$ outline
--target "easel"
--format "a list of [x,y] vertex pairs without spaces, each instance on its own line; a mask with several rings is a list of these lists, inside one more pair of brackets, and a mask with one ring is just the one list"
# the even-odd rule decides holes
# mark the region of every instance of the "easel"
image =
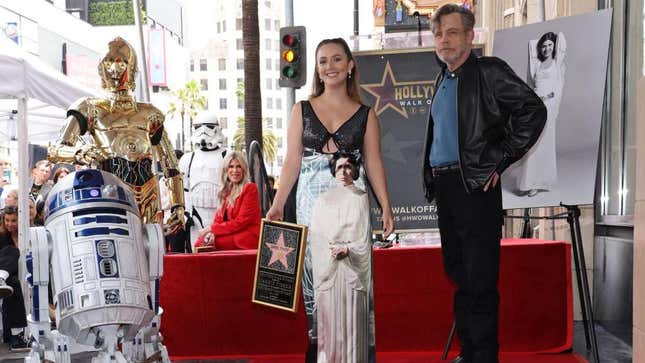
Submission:
[[[530,219],[540,219],[549,220],[566,219],[570,228],[572,245],[578,289],[581,306],[586,342],[586,347],[587,351],[592,351],[594,362],[599,363],[599,353],[594,322],[593,311],[588,281],[586,273],[586,266],[579,218],[581,214],[579,207],[576,205],[566,205],[560,202],[560,206],[566,208],[566,212],[550,216],[530,216],[529,209],[525,208],[523,216],[506,216],[506,218],[522,218],[524,222],[522,230],[522,238],[529,238],[531,229],[530,224]],[[447,355],[453,340],[457,322],[453,321],[451,329],[442,357],[443,360],[447,359]]]

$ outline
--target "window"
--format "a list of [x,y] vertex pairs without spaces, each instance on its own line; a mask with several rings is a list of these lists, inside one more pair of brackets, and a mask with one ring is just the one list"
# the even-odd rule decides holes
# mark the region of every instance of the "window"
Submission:
[[275,101],[275,103],[276,109],[281,110],[282,108],[282,100],[279,98],[278,97]]
[[275,59],[275,70],[279,70],[280,68],[280,61],[279,59]]
[[277,156],[277,164],[279,168],[282,167],[283,163],[283,156]]
[[243,40],[241,39],[236,39],[236,48],[239,50],[243,50]]
[[218,61],[218,70],[223,71],[227,70],[226,69],[226,59],[224,58],[219,58]]
[[275,79],[275,89],[280,89],[279,79]]
[[221,33],[221,23],[219,22],[217,22],[217,33]]
[[266,65],[266,69],[271,71],[272,65],[271,59],[266,59],[265,61]]
[[200,59],[200,71],[207,71],[208,68],[207,63],[207,59]]
[[279,148],[283,148],[283,137],[278,137],[277,140],[277,147]]
[[237,59],[236,62],[236,68],[239,70],[243,70],[244,68],[244,60],[242,59]]
[[227,117],[221,117],[219,121],[220,123],[220,127],[223,129],[227,129],[228,125],[227,127]]
[[276,50],[280,50],[280,44],[279,40],[275,39],[274,42],[274,49]]
[[220,98],[219,101],[220,109],[225,110],[223,109],[227,109],[227,99],[225,98]]
[[219,89],[222,90],[226,90],[227,86],[226,88],[226,79],[224,78],[220,78],[219,81]]
[[266,88],[270,90],[271,89],[272,89],[273,84],[273,80],[271,78],[267,78],[266,81]]
[[265,30],[270,31],[271,29],[271,20],[269,19],[265,19]]
[[274,23],[274,27],[276,31],[280,29],[280,22],[279,20],[275,20]]
[[237,18],[236,21],[236,30],[242,30],[243,24],[243,20],[241,18]]
[[282,118],[276,118],[276,129],[282,129]]
[[203,91],[207,91],[208,89],[208,79],[201,79],[200,82],[200,89]]
[[209,109],[209,105],[208,100],[207,98],[205,101],[204,109],[207,110]]
[[271,7],[271,2],[269,0],[265,0],[265,2],[264,2],[266,7],[269,8]]
[[242,88],[242,92],[238,93],[237,98],[237,108],[240,109],[244,109],[244,96],[243,92],[244,88],[243,80],[242,78],[238,78],[238,80],[237,87],[241,87]]
[[271,43],[271,39],[265,39],[265,50],[271,50],[272,48]]
[[222,32],[226,32],[226,20],[223,20],[222,23]]
[[273,119],[269,117],[265,119],[265,125],[267,129],[272,129],[273,127]]
[[271,97],[267,97],[267,107],[268,109],[272,109],[273,107],[273,99]]
[[194,70],[194,60],[191,59],[190,62],[190,71],[193,72]]

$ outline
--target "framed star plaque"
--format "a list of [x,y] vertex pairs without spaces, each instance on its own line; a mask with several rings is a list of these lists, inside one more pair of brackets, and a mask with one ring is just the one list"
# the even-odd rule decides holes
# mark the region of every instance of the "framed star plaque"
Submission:
[[297,304],[301,286],[300,282],[307,235],[307,227],[303,225],[273,221],[262,219],[261,229],[253,289],[252,302],[293,312],[297,312]]

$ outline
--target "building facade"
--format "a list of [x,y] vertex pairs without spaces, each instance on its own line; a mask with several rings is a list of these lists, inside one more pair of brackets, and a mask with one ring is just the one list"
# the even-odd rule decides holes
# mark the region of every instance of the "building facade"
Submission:
[[[208,98],[208,111],[217,115],[226,137],[228,146],[232,146],[234,137],[239,125],[238,120],[244,117],[244,55],[242,35],[242,1],[215,0],[208,8],[214,12],[209,29],[210,35],[203,47],[192,48],[189,67],[190,78],[197,80],[203,94]],[[283,23],[284,14],[283,1],[267,0],[258,2],[258,9],[260,40],[260,64],[263,128],[263,133],[272,132],[276,138],[277,154],[275,160],[269,162],[265,157],[266,167],[269,174],[279,174],[286,149],[286,115],[285,92],[278,84],[280,56],[279,30]]]

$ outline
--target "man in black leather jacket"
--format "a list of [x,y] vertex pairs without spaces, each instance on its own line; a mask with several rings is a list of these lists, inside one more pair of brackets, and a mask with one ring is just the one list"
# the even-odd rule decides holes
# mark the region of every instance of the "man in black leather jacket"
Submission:
[[429,202],[437,201],[444,268],[457,287],[454,298],[454,310],[458,333],[462,346],[461,354],[453,362],[498,363],[498,345],[497,336],[499,296],[497,289],[502,218],[502,200],[499,179],[502,172],[526,153],[537,140],[546,121],[546,108],[540,99],[511,69],[504,61],[494,57],[476,57],[471,51],[474,34],[474,16],[469,10],[457,5],[444,5],[433,15],[432,24],[437,55],[443,66],[443,70],[436,81],[425,144],[423,170],[425,193]]

